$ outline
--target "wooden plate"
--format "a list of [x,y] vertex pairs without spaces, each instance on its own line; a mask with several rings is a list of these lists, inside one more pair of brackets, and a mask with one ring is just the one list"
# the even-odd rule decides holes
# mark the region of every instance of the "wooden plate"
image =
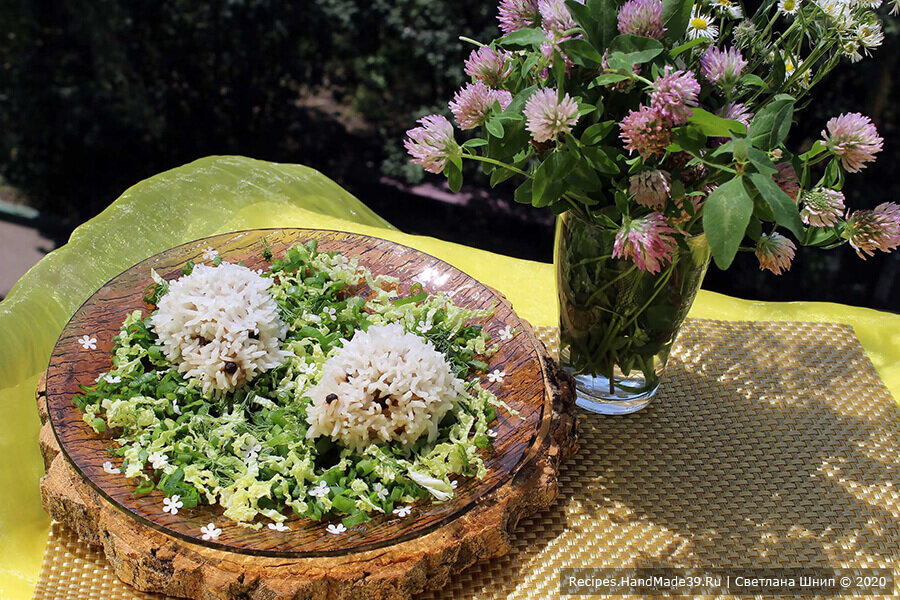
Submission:
[[[551,394],[547,393],[543,361],[527,324],[522,323],[502,296],[454,267],[420,251],[382,239],[334,231],[287,229],[246,231],[215,236],[178,246],[142,261],[111,280],[83,304],[64,329],[54,349],[47,372],[46,394],[49,419],[62,453],[88,483],[120,510],[153,528],[186,541],[232,552],[275,557],[331,556],[374,549],[419,537],[473,509],[483,497],[510,479],[532,455],[549,428]],[[440,504],[425,500],[414,503],[410,516],[383,515],[338,535],[327,534],[326,523],[293,516],[287,523],[289,531],[251,530],[224,518],[220,507],[203,506],[181,510],[174,516],[163,512],[163,494],[159,490],[140,497],[133,494],[134,484],[122,475],[106,473],[103,467],[115,442],[93,432],[71,400],[81,385],[92,385],[98,376],[111,368],[110,350],[124,318],[137,308],[149,315],[149,308],[141,299],[150,279],[151,267],[167,280],[181,276],[181,268],[189,259],[199,264],[212,249],[228,262],[242,261],[252,269],[268,267],[261,255],[264,239],[277,257],[294,244],[317,239],[319,250],[354,255],[374,273],[400,277],[400,292],[406,294],[413,283],[420,282],[429,293],[444,291],[453,295],[454,303],[472,308],[495,307],[495,314],[483,323],[500,348],[490,360],[490,369],[506,373],[501,382],[482,382],[520,415],[513,416],[500,409],[493,452],[484,455],[489,474],[482,480],[461,478],[454,499]],[[201,528],[211,522],[223,530],[216,541],[203,540]],[[515,334],[510,339],[499,341],[499,331],[509,326]]]

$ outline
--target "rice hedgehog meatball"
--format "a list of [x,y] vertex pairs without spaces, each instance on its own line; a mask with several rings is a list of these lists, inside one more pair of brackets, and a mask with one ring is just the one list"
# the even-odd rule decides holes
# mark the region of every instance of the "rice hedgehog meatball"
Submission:
[[250,381],[258,375],[280,365],[291,353],[280,349],[280,339],[284,338],[287,328],[279,316],[277,304],[268,291],[272,281],[243,266],[223,262],[218,266],[197,265],[190,274],[169,283],[168,292],[159,300],[158,309],[150,318],[167,358],[187,377],[200,379],[204,393],[230,391]]
[[346,447],[360,452],[373,443],[400,442],[402,446],[409,447],[424,434],[431,442],[436,438],[440,421],[464,391],[464,383],[455,377],[445,358],[433,345],[395,323],[381,326],[370,326],[366,332],[358,330],[339,352],[324,362],[321,379],[310,391],[311,404],[307,409],[308,437],[327,436]]

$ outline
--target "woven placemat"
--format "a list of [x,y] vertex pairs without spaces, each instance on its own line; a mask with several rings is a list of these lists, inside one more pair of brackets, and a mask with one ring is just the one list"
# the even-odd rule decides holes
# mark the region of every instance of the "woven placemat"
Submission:
[[[563,567],[591,566],[654,567],[900,567],[900,412],[849,326],[836,324],[688,321],[683,329],[660,391],[651,406],[636,415],[612,418],[584,414],[581,450],[562,470],[559,503],[532,518],[524,519],[515,530],[513,552],[500,559],[479,564],[452,579],[440,593],[424,593],[422,600],[476,599],[544,599],[558,596],[558,570]],[[117,580],[99,550],[83,544],[66,528],[53,524],[35,597],[39,600],[164,598],[134,591]],[[557,346],[555,329],[537,331],[554,354]]]

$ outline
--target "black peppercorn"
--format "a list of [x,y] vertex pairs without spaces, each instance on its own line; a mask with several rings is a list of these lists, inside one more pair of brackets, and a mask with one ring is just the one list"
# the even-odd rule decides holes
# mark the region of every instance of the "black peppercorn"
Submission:
[[230,362],[226,362],[224,368],[225,372],[229,374],[233,374],[237,371],[238,367],[236,363],[229,361]]
[[325,397],[325,401],[328,405],[329,404],[338,399],[337,395],[333,393],[329,394]]

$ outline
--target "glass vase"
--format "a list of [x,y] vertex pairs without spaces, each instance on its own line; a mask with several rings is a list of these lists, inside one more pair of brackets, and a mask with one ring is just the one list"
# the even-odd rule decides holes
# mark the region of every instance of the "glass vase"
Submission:
[[709,263],[710,252],[704,235],[682,238],[673,259],[654,274],[639,270],[631,260],[612,258],[616,230],[587,220],[567,211],[558,218],[554,256],[556,270],[560,317],[560,365],[576,379],[577,405],[589,411],[605,414],[629,414],[644,408],[651,402],[664,372],[673,343],[700,287]]

